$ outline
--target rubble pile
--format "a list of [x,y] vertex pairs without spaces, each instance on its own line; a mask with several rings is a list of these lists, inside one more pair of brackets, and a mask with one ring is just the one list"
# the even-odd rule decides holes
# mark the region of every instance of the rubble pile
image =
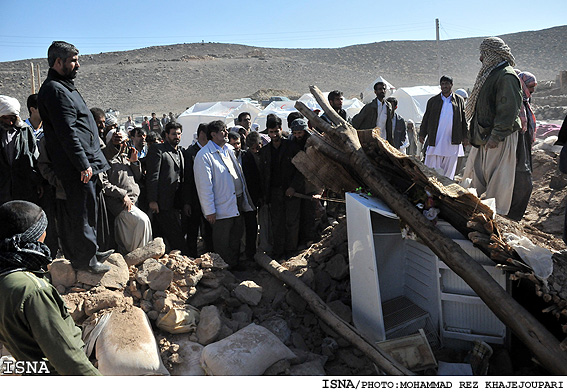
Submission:
[[[173,375],[204,375],[201,353],[209,345],[232,336],[252,324],[257,324],[274,334],[295,355],[276,361],[259,374],[274,375],[364,375],[377,374],[373,363],[358,350],[319,320],[300,296],[256,264],[247,264],[234,271],[216,254],[208,253],[194,259],[173,251],[166,255],[163,240],[159,237],[149,244],[125,256],[115,253],[107,260],[112,269],[107,274],[97,275],[74,270],[68,260],[56,259],[50,267],[53,283],[64,298],[77,325],[85,326],[91,324],[105,313],[134,306],[143,310],[151,323],[165,368]],[[316,292],[334,312],[347,322],[351,322],[350,291],[346,220],[325,230],[322,240],[282,264]]]

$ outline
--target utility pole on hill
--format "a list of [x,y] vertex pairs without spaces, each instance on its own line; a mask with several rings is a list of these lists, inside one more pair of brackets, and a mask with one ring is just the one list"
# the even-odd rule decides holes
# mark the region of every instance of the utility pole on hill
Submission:
[[441,60],[439,46],[440,37],[439,34],[439,20],[437,17],[436,22],[436,47],[437,51],[438,69],[438,80],[440,80],[441,76]]

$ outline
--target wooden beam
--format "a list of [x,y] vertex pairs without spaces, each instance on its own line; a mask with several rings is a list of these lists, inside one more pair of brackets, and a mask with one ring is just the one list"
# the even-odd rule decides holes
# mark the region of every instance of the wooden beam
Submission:
[[[555,375],[567,375],[567,354],[560,349],[559,342],[539,321],[520,305],[492,278],[488,272],[467,254],[459,245],[439,231],[435,226],[386,180],[366,156],[359,143],[356,130],[344,120],[339,126],[333,127],[328,132],[333,132],[344,141],[351,169],[357,173],[374,195],[380,197],[420,238],[426,245],[473,289],[499,319],[509,327],[532,352],[546,369]],[[302,103],[297,101],[295,107],[318,127],[324,122],[316,116],[310,119],[310,110]],[[323,109],[327,112],[334,110],[326,103],[318,87],[310,86],[311,92]]]
[[391,357],[363,336],[359,334],[357,330],[334,313],[323,301],[318,295],[292,273],[265,254],[258,252],[255,256],[256,262],[274,276],[286,284],[298,293],[307,303],[313,312],[318,316],[331,328],[354,346],[360,350],[376,364],[376,366],[389,375],[415,375],[398,363]]

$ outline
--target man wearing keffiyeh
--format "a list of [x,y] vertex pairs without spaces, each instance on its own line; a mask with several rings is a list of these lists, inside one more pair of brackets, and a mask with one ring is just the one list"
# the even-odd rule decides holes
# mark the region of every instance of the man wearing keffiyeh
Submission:
[[494,198],[496,203],[496,212],[504,216],[509,212],[513,194],[516,163],[516,152],[521,125],[519,111],[522,104],[520,81],[513,68],[515,60],[509,47],[499,37],[490,37],[483,40],[480,46],[480,59],[482,65],[470,96],[466,103],[465,113],[469,123],[471,150],[462,179],[471,179],[471,187],[475,188],[479,197],[486,199]]
[[84,344],[81,339],[81,332],[69,314],[63,300],[55,288],[43,277],[47,272],[47,266],[51,261],[49,248],[43,242],[48,222],[45,214],[41,208],[34,204],[26,201],[17,200],[5,203],[0,206],[0,279],[0,341],[17,361],[28,361],[39,362],[47,360],[47,368],[51,374],[70,375],[101,375],[90,362],[83,351]]

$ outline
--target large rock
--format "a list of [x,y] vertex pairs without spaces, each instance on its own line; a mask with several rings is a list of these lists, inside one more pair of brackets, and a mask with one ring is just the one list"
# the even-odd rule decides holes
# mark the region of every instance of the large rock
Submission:
[[66,287],[70,287],[76,283],[77,277],[76,272],[69,261],[64,259],[59,259],[54,261],[53,261],[49,267],[50,275],[51,275],[52,285],[56,287],[60,285]]
[[219,335],[222,327],[222,323],[219,310],[216,306],[212,305],[211,306],[207,306],[201,309],[199,322],[197,326],[196,335],[200,344],[205,345],[214,342]]
[[223,286],[213,289],[204,289],[198,290],[194,296],[189,299],[189,303],[193,306],[199,308],[203,306],[212,304],[217,302],[221,300],[227,300],[230,296],[230,292]]
[[347,262],[342,254],[336,254],[325,264],[325,269],[333,279],[337,280],[341,280],[348,276],[349,272],[349,266]]
[[114,253],[103,263],[110,266],[110,270],[103,274],[96,274],[80,270],[77,273],[77,281],[92,286],[102,285],[107,288],[120,289],[126,287],[129,279],[129,273],[127,264],[126,264],[122,255],[118,253]]
[[262,287],[258,285],[253,281],[243,281],[233,291],[236,298],[242,302],[252,306],[256,306],[260,301],[262,297]]
[[124,258],[128,266],[137,265],[141,264],[149,258],[158,259],[165,254],[165,243],[161,237],[158,237],[153,240],[143,247],[137,249],[127,254]]
[[141,284],[147,284],[153,290],[159,291],[166,290],[171,284],[173,277],[173,272],[163,264],[157,260],[150,258],[143,262],[143,264],[136,274],[136,280]]
[[90,316],[95,313],[99,311],[104,309],[113,308],[118,306],[124,304],[125,299],[122,293],[114,291],[108,290],[104,290],[94,294],[86,298],[84,302],[84,310],[87,316]]

